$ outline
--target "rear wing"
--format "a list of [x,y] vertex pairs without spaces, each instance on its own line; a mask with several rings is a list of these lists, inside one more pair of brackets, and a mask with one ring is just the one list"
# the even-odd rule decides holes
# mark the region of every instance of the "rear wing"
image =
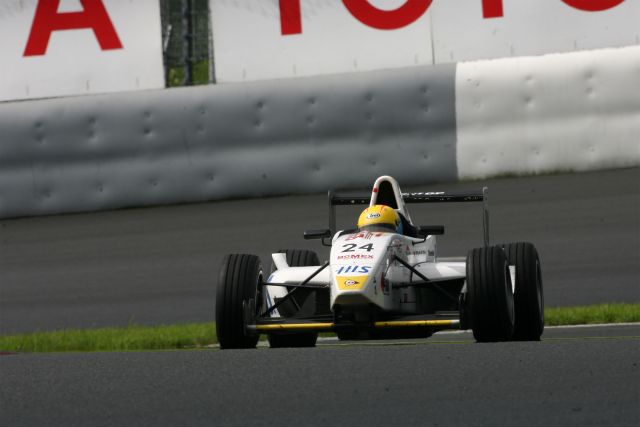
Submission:
[[[403,202],[408,204],[417,203],[450,203],[473,202],[482,202],[483,227],[484,245],[488,247],[490,242],[489,235],[488,188],[484,187],[482,190],[459,192],[418,192],[402,193]],[[360,205],[370,205],[371,193],[334,193],[330,190],[328,194],[329,204],[329,226],[332,236],[336,231],[336,217],[335,206]]]

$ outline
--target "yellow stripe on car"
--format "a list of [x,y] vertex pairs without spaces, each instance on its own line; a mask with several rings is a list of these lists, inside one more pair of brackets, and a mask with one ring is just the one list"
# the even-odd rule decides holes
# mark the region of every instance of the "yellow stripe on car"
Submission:
[[403,321],[387,321],[375,322],[374,325],[376,328],[407,327],[434,326],[459,326],[460,321],[456,319],[446,319],[441,320],[425,320]]
[[277,324],[255,325],[255,329],[258,331],[264,331],[287,330],[331,330],[335,324],[332,323],[303,323],[299,324]]
[[[459,327],[460,321],[456,319],[444,319],[442,320],[424,320],[402,321],[384,321],[376,322],[372,325],[376,328],[391,328],[414,327]],[[288,323],[274,324],[252,325],[248,328],[261,332],[284,330],[310,330],[308,331],[319,330],[330,331],[334,329],[335,323],[325,322],[323,323]]]

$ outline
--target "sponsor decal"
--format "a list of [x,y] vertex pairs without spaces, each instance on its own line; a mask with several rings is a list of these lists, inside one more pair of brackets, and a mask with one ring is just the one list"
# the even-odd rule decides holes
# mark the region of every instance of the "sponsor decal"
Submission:
[[376,219],[381,217],[381,214],[379,213],[370,213],[365,217],[368,219]]
[[[215,53],[215,72],[218,83],[307,76],[475,60],[632,45],[637,36],[636,9],[639,0],[336,0],[209,0]],[[4,0],[1,4],[30,4],[38,0]],[[108,1],[115,3],[144,3],[140,1],[101,0],[108,6]],[[423,197],[445,196],[440,192],[428,192]],[[119,22],[114,17],[113,24],[118,31]],[[127,42],[120,31],[122,42],[126,49]],[[374,188],[370,191],[374,194],[380,189]],[[56,0],[40,0],[52,3]]]
[[[570,6],[576,9],[588,12],[597,12],[602,11],[613,8],[621,4],[625,0],[560,0]],[[498,15],[502,17],[502,14]]]
[[427,254],[427,251],[423,250],[416,250],[409,253],[409,254],[414,256],[423,255]]
[[2,57],[0,76],[0,101],[28,99],[149,89],[164,88],[160,6],[156,1],[87,0],[1,0],[0,5],[0,50]]
[[[351,16],[366,26],[381,30],[390,30],[402,28],[414,22],[426,12],[433,0],[408,0],[405,4],[394,10],[388,10],[380,9],[374,6],[367,0],[343,0],[344,6]],[[302,19],[301,0],[279,0],[281,32],[282,36],[301,34],[303,33]]]
[[446,193],[441,191],[439,192],[416,192],[408,193],[409,196],[417,197],[424,196],[430,196],[443,195]]
[[351,254],[349,255],[339,255],[337,259],[341,260],[354,259],[373,259],[374,257],[373,255],[367,254]]
[[[347,11],[358,21],[366,26],[380,30],[393,30],[405,27],[417,21],[429,8],[434,0],[408,0],[397,9],[387,10],[376,7],[367,0],[342,0]],[[280,0],[279,4],[280,10],[280,29],[283,36],[303,34],[301,0]],[[621,4],[625,0],[559,0],[573,8],[588,12],[602,11],[613,8]],[[504,16],[503,0],[481,0],[482,15],[483,19],[500,18]]]
[[432,257],[435,256],[435,251],[431,250],[428,251],[428,256]]
[[105,50],[122,49],[122,44],[115,28],[102,0],[82,0],[83,11],[71,12],[58,13],[60,0],[46,1],[40,0],[37,5],[33,22],[23,56],[40,56],[46,54],[48,46],[52,33],[60,31],[91,29],[101,49]]
[[364,289],[363,288],[368,278],[365,274],[360,276],[336,276],[336,284],[339,290],[347,290],[351,291]]
[[379,237],[384,235],[386,233],[378,232],[374,233],[370,232],[366,231],[368,232],[362,232],[356,233],[351,235],[345,239],[347,241],[359,239],[371,239],[375,237]]
[[373,266],[351,265],[342,265],[340,266],[336,266],[335,275],[364,275],[369,273]]

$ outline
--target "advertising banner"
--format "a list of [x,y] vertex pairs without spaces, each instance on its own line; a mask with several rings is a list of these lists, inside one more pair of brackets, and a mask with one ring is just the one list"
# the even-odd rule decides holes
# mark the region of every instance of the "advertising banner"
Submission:
[[634,0],[210,0],[216,77],[218,82],[227,82],[303,76],[455,62],[468,60],[535,55],[640,44],[640,1]]
[[432,14],[432,28],[434,43],[434,58],[437,63],[536,55],[613,47],[621,47],[640,44],[640,1],[633,0],[441,0],[434,0]]
[[0,101],[102,93],[164,87],[159,1],[152,0],[3,0],[0,4]]
[[403,67],[409,65],[423,65],[432,63],[431,39],[426,3],[402,0],[371,0],[371,4],[362,1],[320,0],[210,0],[214,46],[214,57],[216,78],[218,82],[253,80],[280,78]]

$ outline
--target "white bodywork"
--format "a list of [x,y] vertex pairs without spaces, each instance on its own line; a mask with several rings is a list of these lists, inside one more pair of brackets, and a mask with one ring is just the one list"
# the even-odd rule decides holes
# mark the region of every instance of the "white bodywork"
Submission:
[[[330,306],[333,311],[336,306],[368,306],[372,304],[383,310],[409,314],[418,314],[415,287],[396,287],[402,283],[423,281],[394,258],[398,257],[430,280],[455,279],[464,279],[466,275],[466,262],[450,261],[439,262],[437,258],[436,236],[428,236],[424,239],[411,237],[391,232],[354,231],[350,233],[338,232],[333,236],[329,265],[306,283],[313,285],[326,285],[330,287]],[[267,280],[268,283],[284,283],[299,284],[316,272],[321,266],[297,267],[288,267],[285,254],[272,254],[274,265],[276,269]],[[370,205],[376,204],[379,185],[385,181],[392,185],[396,198],[397,211],[401,213],[410,221],[398,184],[392,177],[384,176],[379,178],[374,185]],[[287,288],[280,286],[265,286],[265,295],[267,306],[273,305],[275,298],[282,298],[288,293]],[[275,309],[271,315],[277,317],[281,316]]]

